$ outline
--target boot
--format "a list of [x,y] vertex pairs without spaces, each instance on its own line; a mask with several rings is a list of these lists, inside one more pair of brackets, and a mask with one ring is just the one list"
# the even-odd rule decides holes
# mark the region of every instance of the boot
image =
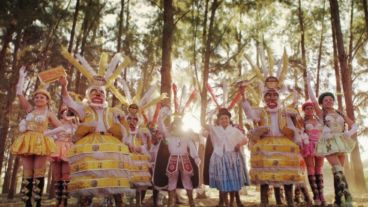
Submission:
[[261,201],[261,206],[268,206],[268,195],[269,185],[267,184],[262,184],[261,187],[260,191]]
[[176,194],[175,190],[171,190],[173,191],[169,191],[168,195],[169,194],[168,204],[167,207],[174,207],[175,205],[175,200]]
[[342,205],[341,204],[341,201],[342,193],[340,193],[340,190],[339,185],[341,181],[340,181],[341,179],[338,172],[334,172],[333,174],[334,180],[334,185],[335,197],[335,201],[334,203],[338,206]]
[[325,200],[323,190],[324,187],[323,176],[322,174],[317,174],[315,175],[317,187],[319,195],[319,199],[321,203],[319,204],[322,206],[327,206],[327,202]]
[[136,207],[142,207],[142,202],[141,198],[142,196],[141,197],[142,190],[138,189],[136,189]]
[[36,204],[36,207],[41,207],[41,203],[43,190],[44,184],[44,177],[37,177],[39,178],[34,178],[33,183],[33,194],[34,200]]
[[63,181],[55,181],[54,185],[54,189],[56,201],[56,205],[57,207],[61,205],[62,201],[63,187],[62,188]]
[[21,193],[23,202],[25,203],[25,207],[32,207],[31,196],[32,198],[32,187],[33,185],[32,180],[34,179],[30,178],[23,178],[22,182]]
[[193,194],[193,190],[186,190],[187,192],[187,194],[189,202],[189,206],[192,207],[196,207],[195,202],[194,204]]
[[302,203],[301,190],[299,186],[296,186],[294,192],[294,196],[295,194],[294,198],[294,202],[298,204]]
[[274,194],[276,202],[277,205],[281,205],[283,204],[282,202],[281,195],[281,191],[280,187],[274,187]]
[[290,207],[294,206],[293,199],[293,186],[291,185],[284,185],[285,196],[287,201],[287,206]]
[[66,207],[67,207],[68,200],[69,198],[68,185],[69,181],[62,181],[62,196],[63,206]]
[[78,201],[78,205],[76,206],[83,207],[90,207],[92,205],[93,197],[87,196],[82,196],[80,197],[79,197]]
[[122,199],[121,194],[114,194],[113,197],[115,201],[115,206],[118,207],[122,207],[123,206],[123,202]]
[[158,197],[159,191],[155,189],[154,188],[153,186],[153,197],[152,195],[153,201],[153,207],[157,207],[158,205]]
[[316,182],[316,178],[318,178],[314,175],[308,175],[308,178],[309,182],[313,195],[314,204],[318,206],[321,205],[321,200],[319,199],[321,199],[319,191],[319,188]]
[[345,206],[352,206],[352,196],[350,192],[348,187],[349,187],[346,179],[342,171],[340,171],[341,176],[342,180],[342,181],[344,184],[343,194],[345,198]]
[[303,195],[304,199],[304,202],[305,200],[307,206],[312,206],[312,202],[311,200],[307,189],[306,186],[305,187],[304,185],[300,187],[300,189]]

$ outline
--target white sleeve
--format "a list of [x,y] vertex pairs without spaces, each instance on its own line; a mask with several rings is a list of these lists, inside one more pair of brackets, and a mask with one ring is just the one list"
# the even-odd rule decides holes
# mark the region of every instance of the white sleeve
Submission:
[[197,148],[196,147],[193,141],[194,140],[188,140],[188,145],[190,152],[190,156],[195,159],[196,158],[198,158],[199,157]]
[[65,104],[72,109],[78,113],[79,118],[83,120],[85,116],[84,108],[83,105],[79,104],[76,102],[68,95],[69,96],[65,96],[61,97],[63,98],[63,103]]
[[248,100],[244,100],[242,103],[243,111],[244,111],[247,118],[254,121],[259,121],[260,119],[259,115],[251,106]]

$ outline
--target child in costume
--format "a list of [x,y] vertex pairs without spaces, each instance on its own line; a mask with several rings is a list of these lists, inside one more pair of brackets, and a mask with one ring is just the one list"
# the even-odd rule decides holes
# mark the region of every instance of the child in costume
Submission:
[[[323,126],[321,138],[316,142],[315,152],[316,156],[324,156],[330,164],[332,168],[334,179],[335,201],[336,205],[352,206],[352,197],[349,191],[348,184],[343,172],[343,167],[345,159],[345,153],[350,153],[355,146],[355,141],[351,137],[357,133],[358,127],[349,117],[334,109],[335,96],[329,92],[322,93],[317,100],[311,87],[309,73],[307,77],[308,90],[310,98],[314,104],[315,109],[320,118],[323,122]],[[322,187],[323,185],[322,176],[320,180]],[[348,130],[344,129],[347,124]],[[341,199],[344,197],[344,201]]]
[[48,136],[47,131],[49,123],[51,123],[55,127],[62,125],[54,113],[50,110],[48,105],[51,100],[51,96],[45,89],[39,88],[33,94],[33,99],[34,105],[32,106],[26,99],[23,94],[23,90],[24,80],[26,76],[25,68],[24,66],[19,69],[19,79],[16,88],[16,92],[21,106],[27,113],[26,117],[21,122],[19,127],[21,134],[15,140],[11,147],[11,152],[16,155],[20,156],[23,166],[23,176],[21,192],[22,194],[22,199],[25,203],[26,207],[32,207],[32,192],[36,207],[41,207],[41,198],[45,181],[44,179],[46,168],[47,157],[57,150],[53,139]]
[[72,139],[77,127],[77,118],[72,111],[68,109],[64,104],[60,110],[61,121],[62,125],[50,131],[49,135],[55,137],[56,152],[51,155],[52,163],[51,163],[53,179],[55,183],[54,185],[55,195],[57,201],[55,206],[67,206],[67,202],[69,196],[67,187],[70,180],[70,168],[69,163],[67,157],[67,151],[73,146]]
[[305,160],[308,173],[308,179],[313,195],[314,204],[320,206],[318,205],[326,206],[326,202],[324,198],[323,191],[323,177],[322,170],[324,159],[324,157],[318,156],[317,157],[315,153],[316,145],[321,136],[321,133],[323,128],[323,124],[320,120],[315,114],[315,107],[313,102],[307,101],[302,105],[302,109],[304,112],[304,124],[305,132],[308,136],[309,141],[303,144],[301,148],[301,152]]

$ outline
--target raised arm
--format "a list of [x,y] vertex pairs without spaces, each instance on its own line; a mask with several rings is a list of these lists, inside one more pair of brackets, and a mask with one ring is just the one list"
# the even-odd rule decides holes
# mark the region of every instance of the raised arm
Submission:
[[314,104],[314,108],[316,113],[318,117],[322,117],[322,112],[323,114],[321,107],[320,109],[319,104],[314,92],[311,86],[311,78],[309,73],[307,73],[306,81],[307,85],[308,95],[309,93],[309,98]]
[[353,122],[347,115],[343,115],[344,119],[348,126],[348,129],[350,130],[345,131],[344,134],[345,137],[350,137],[357,133],[358,129],[358,125]]
[[24,96],[23,93],[24,80],[27,74],[25,70],[25,66],[22,66],[19,71],[19,77],[18,82],[16,86],[16,94],[19,100],[21,106],[26,112],[30,112],[32,110],[32,106],[27,100]]
[[158,129],[164,136],[166,138],[168,137],[169,133],[166,126],[165,127],[164,120],[165,118],[171,114],[169,113],[171,113],[169,108],[168,107],[164,107],[162,108],[161,109],[159,115],[157,125],[158,123]]
[[67,89],[68,82],[64,76],[59,79],[59,82],[62,88],[61,90],[63,101],[63,103],[67,105],[70,109],[71,108],[78,113],[79,118],[83,120],[85,116],[85,113],[82,105],[77,103],[71,98]]
[[55,113],[50,111],[48,113],[48,117],[50,121],[53,126],[54,127],[58,127],[62,125],[62,124],[58,118],[57,118]]

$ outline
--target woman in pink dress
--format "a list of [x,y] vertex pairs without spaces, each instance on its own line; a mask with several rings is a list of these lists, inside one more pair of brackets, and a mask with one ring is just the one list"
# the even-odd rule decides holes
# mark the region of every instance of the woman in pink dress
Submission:
[[316,144],[320,137],[323,128],[323,124],[318,118],[315,114],[315,110],[314,103],[310,101],[306,101],[302,106],[304,113],[304,125],[305,133],[309,136],[308,142],[302,144],[301,152],[305,160],[307,166],[308,178],[312,192],[313,192],[313,197],[315,205],[320,206],[320,205],[325,206],[326,204],[323,193],[323,179],[322,168],[324,160],[324,157],[316,156],[315,153]]

